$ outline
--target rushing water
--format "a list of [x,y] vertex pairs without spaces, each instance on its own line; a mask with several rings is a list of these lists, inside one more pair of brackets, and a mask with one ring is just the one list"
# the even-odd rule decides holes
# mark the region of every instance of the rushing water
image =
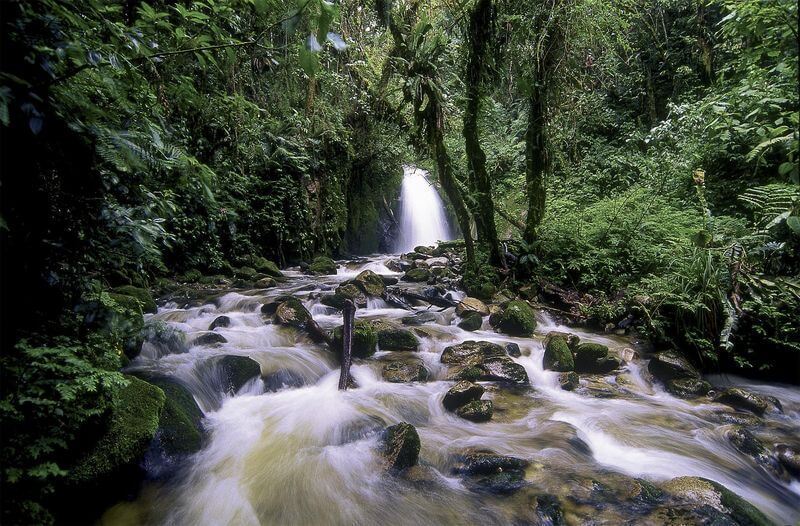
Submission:
[[436,241],[450,240],[450,233],[442,200],[435,188],[426,178],[427,172],[412,166],[405,166],[401,189],[400,208],[400,228],[395,249],[398,252],[408,252],[413,250],[415,246],[436,244]]
[[[526,505],[519,496],[501,497],[471,491],[452,471],[454,454],[466,448],[483,448],[531,460],[525,478],[536,490],[558,496],[573,523],[611,524],[640,523],[632,509],[611,502],[595,503],[595,480],[614,488],[637,476],[658,483],[681,475],[698,475],[717,481],[747,499],[779,523],[793,524],[800,519],[800,484],[779,481],[731,446],[725,435],[730,408],[704,400],[686,401],[673,397],[646,377],[646,359],[634,358],[618,373],[605,378],[584,377],[581,388],[571,393],[560,389],[556,374],[542,369],[542,336],[551,330],[570,330],[584,339],[620,349],[634,345],[625,338],[568,329],[541,315],[535,338],[511,338],[486,329],[471,334],[458,328],[452,308],[436,312],[436,320],[422,326],[418,356],[432,373],[431,381],[397,385],[381,380],[381,366],[398,353],[379,351],[371,360],[356,360],[351,371],[359,387],[345,392],[337,391],[338,365],[327,350],[293,329],[265,323],[258,308],[272,297],[289,292],[302,299],[323,329],[341,324],[341,314],[318,303],[318,294],[366,268],[390,274],[379,257],[366,263],[340,266],[338,276],[311,277],[288,271],[289,281],[271,290],[229,292],[185,309],[170,304],[152,316],[187,334],[187,352],[144,352],[130,367],[174,376],[190,388],[206,415],[204,422],[211,438],[173,478],[148,482],[137,501],[117,505],[104,515],[104,524],[256,525],[263,524],[513,524]],[[496,413],[489,423],[471,423],[443,410],[441,399],[451,385],[438,358],[445,347],[468,339],[519,344],[523,354],[515,360],[527,369],[532,388],[520,392],[486,387]],[[381,428],[402,421],[416,425],[422,442],[420,461],[433,469],[433,482],[418,486],[386,473],[377,450]],[[714,379],[715,384],[732,383],[781,399],[785,414],[768,416],[758,435],[764,442],[800,446],[800,391],[792,387],[756,384],[731,377]],[[259,362],[265,376],[282,370],[301,383],[268,391],[262,379],[251,381],[234,396],[224,394],[208,361],[222,354],[248,355]],[[230,327],[215,329],[229,341],[218,347],[193,346],[191,341],[222,313],[232,318]],[[358,318],[398,320],[409,313],[376,300],[356,313]]]

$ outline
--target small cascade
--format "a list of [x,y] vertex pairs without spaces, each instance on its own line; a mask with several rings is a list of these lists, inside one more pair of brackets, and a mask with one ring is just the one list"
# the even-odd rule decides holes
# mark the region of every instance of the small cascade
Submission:
[[415,246],[424,245],[431,245],[439,241],[451,239],[443,202],[435,188],[426,178],[427,172],[413,166],[405,166],[400,199],[400,228],[398,237],[395,247],[395,252],[408,252],[413,250]]

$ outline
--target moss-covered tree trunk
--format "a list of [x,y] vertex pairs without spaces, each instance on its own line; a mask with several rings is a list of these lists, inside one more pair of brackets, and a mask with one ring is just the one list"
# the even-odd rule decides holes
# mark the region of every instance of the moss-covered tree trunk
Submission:
[[494,215],[491,180],[486,168],[486,156],[480,144],[478,128],[478,117],[482,93],[481,87],[486,78],[486,51],[492,37],[493,9],[492,0],[479,0],[471,14],[469,29],[469,48],[466,69],[466,105],[463,121],[463,133],[468,164],[468,171],[472,194],[470,201],[479,241],[489,246],[491,263],[503,264],[502,253],[499,249],[499,244]]
[[546,149],[545,98],[545,90],[544,83],[537,78],[534,82],[529,97],[528,120],[525,138],[526,179],[526,192],[528,200],[528,210],[524,234],[524,238],[527,243],[531,243],[536,239],[538,228],[544,216],[545,210],[546,192],[545,177],[548,167],[549,161]]

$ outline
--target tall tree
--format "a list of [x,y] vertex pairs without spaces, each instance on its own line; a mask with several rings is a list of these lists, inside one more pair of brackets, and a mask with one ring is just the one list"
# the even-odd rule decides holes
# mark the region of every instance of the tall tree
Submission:
[[487,52],[493,38],[494,28],[494,11],[492,0],[478,0],[470,16],[468,31],[468,47],[465,76],[466,84],[466,104],[463,120],[463,132],[469,177],[474,193],[470,201],[479,241],[488,245],[490,252],[490,260],[495,264],[504,264],[502,253],[499,249],[499,243],[495,222],[491,180],[486,167],[486,155],[480,143],[478,125],[479,112],[483,93],[483,85],[487,79]]

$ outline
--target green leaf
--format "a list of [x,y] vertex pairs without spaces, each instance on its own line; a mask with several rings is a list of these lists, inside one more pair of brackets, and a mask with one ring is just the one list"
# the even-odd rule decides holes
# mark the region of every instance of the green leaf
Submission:
[[253,0],[254,5],[256,12],[260,15],[261,15],[265,14],[267,10],[268,4],[267,0]]
[[322,0],[320,13],[317,25],[317,40],[322,43],[326,40],[331,24],[338,14],[338,6],[325,0]]
[[787,218],[786,221],[787,226],[796,234],[800,234],[800,217],[794,215]]
[[319,59],[316,53],[308,49],[302,44],[299,51],[299,58],[300,64],[305,73],[310,77],[313,77],[319,69]]

